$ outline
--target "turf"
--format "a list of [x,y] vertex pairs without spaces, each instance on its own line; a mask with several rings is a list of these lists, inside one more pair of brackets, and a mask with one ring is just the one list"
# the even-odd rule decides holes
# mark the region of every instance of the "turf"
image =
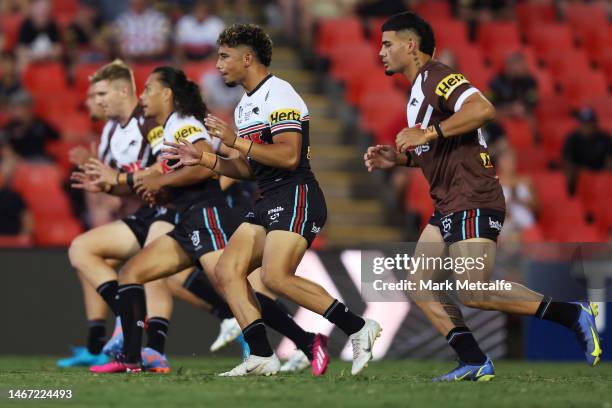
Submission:
[[[492,383],[455,383],[435,384],[430,381],[431,377],[453,367],[451,362],[410,360],[374,362],[358,377],[351,377],[349,363],[334,361],[325,377],[313,378],[309,372],[263,378],[219,378],[214,374],[232,367],[237,359],[205,358],[172,358],[173,373],[169,375],[137,374],[91,375],[84,369],[61,370],[54,367],[54,359],[44,357],[0,357],[0,407],[33,406],[108,407],[130,406],[189,407],[299,407],[433,407],[437,408],[486,407],[587,407],[612,408],[612,364],[603,364],[596,368],[590,368],[582,364],[506,362],[496,364],[497,377]],[[62,401],[8,400],[8,389],[30,389],[73,389],[73,399]]]

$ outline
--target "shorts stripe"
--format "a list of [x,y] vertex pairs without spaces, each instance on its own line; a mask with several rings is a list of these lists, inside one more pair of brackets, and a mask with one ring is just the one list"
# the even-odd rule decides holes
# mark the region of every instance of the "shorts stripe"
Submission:
[[218,249],[222,249],[225,245],[218,221],[218,219],[215,215],[215,211],[214,211],[216,207],[212,207],[207,209],[208,214],[211,225],[216,238],[217,238],[217,243]]
[[475,236],[475,212],[474,210],[470,210],[471,220],[471,228],[470,238],[474,238]]
[[222,225],[218,214],[217,207],[213,207],[216,222],[219,230],[223,238],[223,246],[224,248],[228,241],[228,240],[226,235],[222,227]]
[[479,235],[479,224],[478,219],[480,215],[480,210],[478,209],[476,209],[476,213],[477,212],[475,224],[476,228],[476,236],[478,239]]
[[465,221],[467,213],[466,211],[463,212],[462,227],[462,239],[465,240],[466,238]]
[[216,234],[216,233],[211,226],[211,221],[213,221],[209,219],[208,210],[208,208],[204,208],[203,211],[205,225],[211,237],[213,245],[213,247],[215,251],[219,249],[218,246],[218,238]]
[[304,202],[305,200],[304,218],[301,228],[300,235],[304,235],[304,228],[306,224],[308,215],[308,186],[306,185],[305,184]]
[[295,217],[297,210],[297,204],[298,194],[300,186],[295,186],[295,198],[293,202],[293,215],[291,218],[291,225],[289,229],[292,231],[293,231],[293,225],[295,222]]
[[305,201],[304,186],[299,185],[298,188],[299,195],[298,199],[298,203],[296,221],[292,229],[292,232],[299,233],[301,228],[301,226],[304,220],[304,203]]

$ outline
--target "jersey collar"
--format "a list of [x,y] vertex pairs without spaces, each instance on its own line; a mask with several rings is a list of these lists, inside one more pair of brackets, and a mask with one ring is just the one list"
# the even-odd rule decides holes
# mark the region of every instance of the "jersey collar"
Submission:
[[248,97],[252,96],[257,90],[259,90],[262,85],[273,76],[272,74],[268,74],[251,92],[248,92],[246,93]]

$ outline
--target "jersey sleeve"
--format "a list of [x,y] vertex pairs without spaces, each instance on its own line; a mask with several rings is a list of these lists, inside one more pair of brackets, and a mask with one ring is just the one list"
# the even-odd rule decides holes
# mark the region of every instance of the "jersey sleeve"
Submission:
[[[172,126],[164,131],[163,141],[164,140],[175,143],[179,143],[183,139],[188,141],[191,143],[195,143],[201,140],[204,140],[211,144],[212,144],[211,138],[203,124],[194,118],[181,118],[173,122]],[[153,154],[157,154],[163,146],[161,142],[153,148]]]
[[302,132],[302,121],[308,119],[308,114],[307,109],[302,99],[292,87],[288,84],[270,90],[269,101],[267,106],[268,114],[268,119],[270,126],[272,136],[285,132]]
[[144,135],[151,149],[153,155],[157,154],[161,148],[163,143],[163,127],[157,123],[154,119],[150,118],[145,118],[143,122],[139,125],[142,135]]
[[480,92],[476,87],[474,87],[464,75],[450,69],[443,69],[435,73],[436,79],[435,93],[439,98],[440,107],[445,111],[450,112],[457,112],[461,107],[466,99],[472,94]]

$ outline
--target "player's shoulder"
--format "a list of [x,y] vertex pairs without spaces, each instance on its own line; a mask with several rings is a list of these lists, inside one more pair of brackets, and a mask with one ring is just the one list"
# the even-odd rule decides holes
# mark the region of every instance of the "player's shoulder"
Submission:
[[270,96],[286,96],[290,95],[295,96],[299,98],[299,95],[293,86],[287,81],[280,78],[276,76],[272,76],[268,82],[268,88],[271,93]]
[[189,115],[181,115],[175,112],[171,116],[168,120],[164,128],[164,133],[173,136],[175,140],[185,138],[198,133],[206,133],[206,131],[203,123],[193,116]]
[[435,92],[436,95],[447,98],[455,89],[464,84],[469,84],[469,80],[459,71],[434,59],[423,73],[423,83],[425,88],[431,92]]

